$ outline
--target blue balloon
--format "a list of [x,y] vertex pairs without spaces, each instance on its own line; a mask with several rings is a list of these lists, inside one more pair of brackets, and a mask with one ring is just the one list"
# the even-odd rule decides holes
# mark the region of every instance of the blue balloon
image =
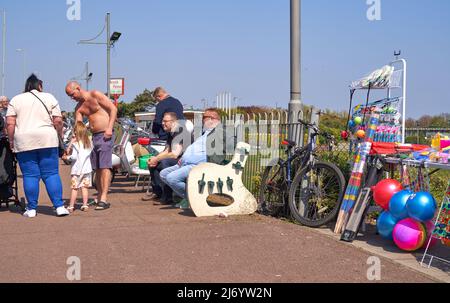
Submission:
[[437,204],[434,198],[430,193],[426,192],[418,192],[412,195],[411,195],[407,203],[407,208],[409,216],[414,219],[421,222],[425,222],[433,219],[437,209]]
[[406,206],[409,198],[413,193],[412,191],[408,190],[403,190],[393,195],[389,203],[389,210],[392,215],[399,220],[401,220],[405,219],[409,217],[408,211]]
[[378,232],[382,237],[386,239],[393,240],[393,236],[392,236],[395,225],[401,220],[396,219],[389,211],[385,211],[378,217],[377,224],[377,228]]
[[354,121],[352,120],[350,120],[348,124],[349,128],[351,129],[355,127],[356,125]]

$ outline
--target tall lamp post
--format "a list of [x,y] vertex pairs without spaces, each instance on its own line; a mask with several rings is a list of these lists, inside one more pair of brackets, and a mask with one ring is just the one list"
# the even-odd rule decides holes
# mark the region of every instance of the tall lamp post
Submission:
[[290,26],[291,60],[291,89],[289,107],[288,105],[290,127],[289,128],[289,138],[301,146],[302,144],[301,135],[299,131],[295,132],[294,123],[298,123],[298,119],[300,118],[300,113],[302,109],[301,96],[301,0],[291,0],[290,4],[291,22]]
[[[100,33],[95,38],[87,40],[81,40],[77,43],[80,44],[89,44],[106,45],[107,55],[107,94],[108,98],[111,98],[110,89],[111,70],[110,65],[110,52],[113,45],[117,42],[121,35],[121,33],[117,32],[113,32],[112,36],[110,33],[110,13],[107,13],[105,22],[105,26]],[[93,40],[96,40],[104,31],[106,27],[106,42],[96,42]]]
[[26,50],[21,48],[17,48],[19,49],[16,49],[16,51],[23,54],[23,76],[24,82],[25,84],[26,78]]

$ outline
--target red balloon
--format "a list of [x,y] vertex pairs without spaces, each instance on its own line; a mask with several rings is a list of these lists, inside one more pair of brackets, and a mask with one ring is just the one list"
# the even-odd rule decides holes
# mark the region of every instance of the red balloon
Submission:
[[348,132],[346,131],[342,131],[341,133],[341,137],[343,140],[347,140],[349,136]]
[[374,201],[385,210],[389,210],[389,202],[393,195],[402,190],[403,190],[401,183],[396,180],[390,179],[387,179],[380,181],[376,186],[372,188]]

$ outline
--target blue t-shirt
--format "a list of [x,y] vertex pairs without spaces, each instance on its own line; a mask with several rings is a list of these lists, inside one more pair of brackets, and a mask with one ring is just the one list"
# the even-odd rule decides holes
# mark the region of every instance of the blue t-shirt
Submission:
[[162,122],[164,114],[168,112],[174,112],[179,120],[184,120],[183,107],[179,100],[170,96],[165,99],[159,102],[156,107],[156,115],[153,123],[152,130],[154,134],[158,135],[159,139],[164,140],[168,140],[168,134],[164,130],[162,126]]

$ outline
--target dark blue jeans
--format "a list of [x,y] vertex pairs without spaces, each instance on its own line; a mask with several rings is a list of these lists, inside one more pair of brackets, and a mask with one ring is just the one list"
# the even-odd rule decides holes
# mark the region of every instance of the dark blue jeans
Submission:
[[160,172],[165,169],[174,165],[178,163],[178,159],[165,159],[161,160],[155,168],[150,168],[151,180],[153,191],[153,193],[157,195],[161,200],[166,201],[172,200],[172,189],[160,179]]
[[58,148],[46,148],[44,149],[40,149],[17,153],[18,162],[23,175],[23,186],[26,198],[28,203],[27,208],[29,210],[34,210],[38,207],[39,189],[39,184],[41,178],[46,186],[46,189],[51,201],[56,208],[64,205],[62,197],[63,192],[61,180],[59,174],[59,167]]

